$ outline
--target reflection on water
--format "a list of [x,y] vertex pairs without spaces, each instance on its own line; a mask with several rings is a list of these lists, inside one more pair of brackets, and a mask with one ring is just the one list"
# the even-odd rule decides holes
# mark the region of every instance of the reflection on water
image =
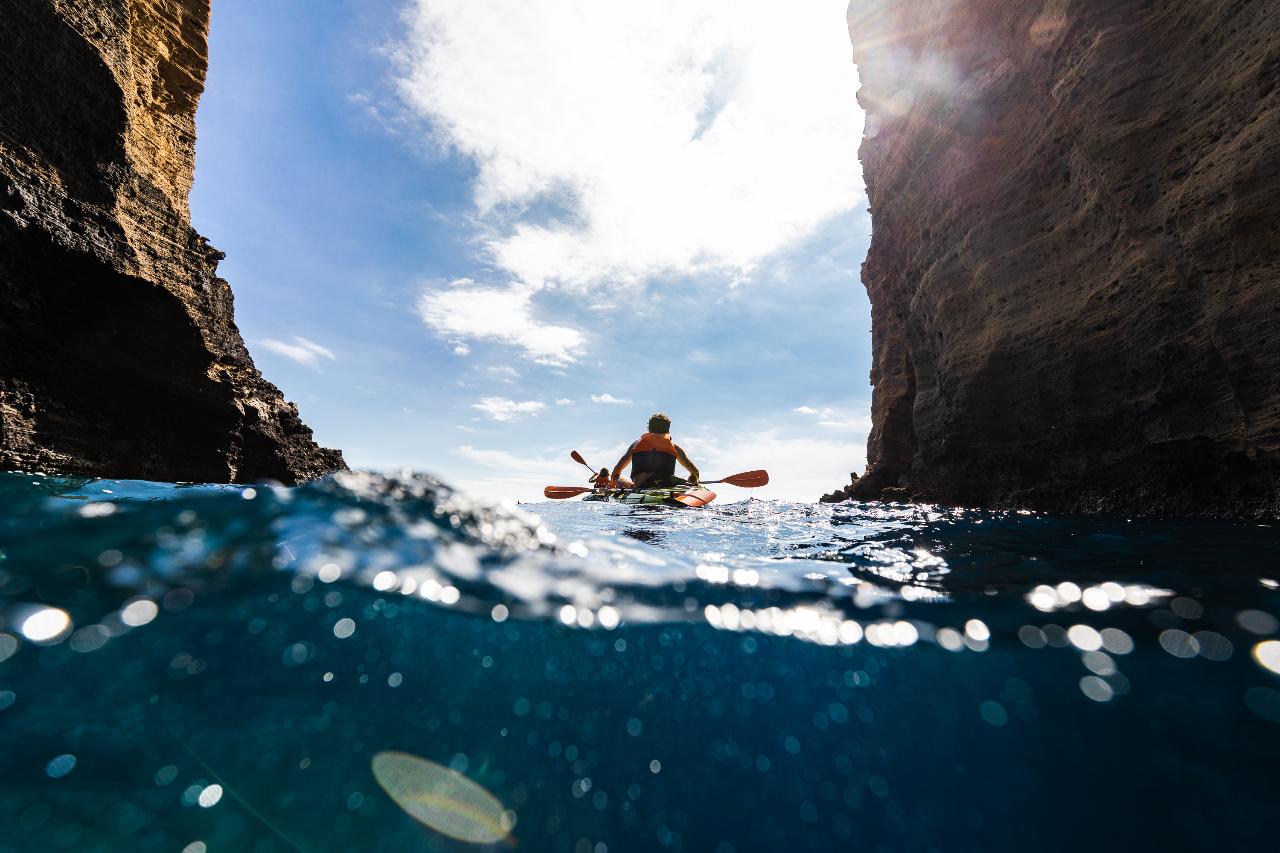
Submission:
[[564,851],[830,849],[1269,849],[1280,744],[1280,533],[1266,525],[1145,524],[908,506],[790,504],[749,500],[692,511],[573,502],[538,505],[539,517],[476,506],[428,477],[350,475],[295,489],[191,486],[0,475],[0,808],[0,850],[452,850],[475,845]]
[[[623,536],[652,545],[659,546],[664,542],[670,530],[670,520],[672,511],[678,508],[663,506],[630,506],[631,512],[624,518],[615,518],[621,524],[617,531]],[[602,510],[602,515],[607,512]]]

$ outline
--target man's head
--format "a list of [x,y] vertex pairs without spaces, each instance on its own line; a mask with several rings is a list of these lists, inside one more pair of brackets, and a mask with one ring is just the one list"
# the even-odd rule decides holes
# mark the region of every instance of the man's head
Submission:
[[661,434],[665,434],[669,433],[671,425],[671,421],[669,417],[661,413],[655,413],[648,419],[648,431],[652,433]]

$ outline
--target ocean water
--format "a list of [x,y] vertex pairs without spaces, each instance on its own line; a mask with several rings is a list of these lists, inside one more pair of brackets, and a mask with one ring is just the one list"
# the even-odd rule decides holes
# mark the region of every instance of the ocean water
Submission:
[[501,510],[474,504],[428,476],[348,474],[297,488],[193,486],[0,474],[0,851],[442,851],[474,849],[608,853],[612,851],[773,851],[1274,850],[1280,821],[1280,527],[1259,524],[1145,523],[901,505],[815,505],[733,498],[699,511],[563,502]]

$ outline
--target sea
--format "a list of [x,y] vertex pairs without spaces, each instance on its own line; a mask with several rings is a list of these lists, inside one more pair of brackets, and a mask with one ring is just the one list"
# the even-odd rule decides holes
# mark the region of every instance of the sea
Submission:
[[479,503],[424,474],[345,473],[298,487],[190,485],[0,473],[0,851],[553,851],[557,853],[812,851],[1275,851],[1280,838],[1280,531],[1276,524],[1105,519],[901,504],[812,504],[753,499],[734,489],[700,510],[564,501],[501,507]]

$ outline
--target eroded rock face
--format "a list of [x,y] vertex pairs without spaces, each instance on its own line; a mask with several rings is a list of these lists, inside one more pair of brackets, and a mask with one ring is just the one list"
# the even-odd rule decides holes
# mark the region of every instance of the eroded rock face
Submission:
[[345,467],[339,452],[318,447],[295,409],[256,369],[233,321],[232,293],[216,272],[221,256],[190,225],[188,198],[194,171],[195,113],[207,66],[208,0],[7,0],[0,18],[0,467],[110,477],[229,482],[269,478],[293,483]]
[[852,489],[858,498],[926,494],[935,500],[970,505],[1024,505],[1058,511],[1280,517],[1280,60],[1280,14],[1266,1],[1152,0],[853,0],[848,18],[869,129],[860,149],[873,216],[873,241],[862,273],[873,310],[873,422],[866,473]]

